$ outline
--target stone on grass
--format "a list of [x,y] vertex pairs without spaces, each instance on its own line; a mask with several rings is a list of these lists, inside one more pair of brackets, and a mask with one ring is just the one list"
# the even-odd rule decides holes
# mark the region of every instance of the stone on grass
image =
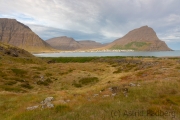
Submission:
[[30,107],[27,107],[26,110],[33,110],[38,108],[40,106],[34,106]]
[[49,108],[53,108],[55,106],[50,102],[55,99],[52,97],[49,97],[45,98],[42,102],[41,100],[41,104],[42,108],[47,108],[45,107]]

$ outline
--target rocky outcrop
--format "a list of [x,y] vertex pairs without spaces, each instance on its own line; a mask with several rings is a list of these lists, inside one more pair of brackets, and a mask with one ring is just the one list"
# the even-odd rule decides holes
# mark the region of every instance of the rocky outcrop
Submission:
[[113,49],[130,49],[144,51],[170,51],[171,49],[167,46],[165,42],[160,40],[157,36],[154,30],[151,28],[147,26],[143,26],[143,27],[138,28],[131,31],[121,38],[117,39],[107,46],[106,47],[106,48]]
[[38,106],[41,106],[41,110],[45,108],[53,108],[54,106],[54,104],[50,103],[55,99],[52,97],[48,97],[46,98],[42,101],[41,101],[40,105],[30,106],[32,107],[27,107],[26,110],[34,110],[38,108],[40,107]]
[[72,38],[64,36],[60,37],[58,37],[47,40],[45,41],[54,48],[56,49],[63,50],[83,50],[96,48],[104,46],[100,43],[98,43],[94,41],[89,40],[77,41]]
[[52,97],[49,97],[45,98],[42,102],[41,100],[41,104],[42,108],[53,108],[54,106],[51,102],[55,99]]
[[21,23],[14,19],[0,18],[0,42],[6,43],[26,50],[31,52],[51,50],[52,48],[44,41],[37,35],[27,26]]
[[0,55],[3,56],[19,57],[33,57],[33,55],[23,49],[18,48],[4,43],[0,42]]

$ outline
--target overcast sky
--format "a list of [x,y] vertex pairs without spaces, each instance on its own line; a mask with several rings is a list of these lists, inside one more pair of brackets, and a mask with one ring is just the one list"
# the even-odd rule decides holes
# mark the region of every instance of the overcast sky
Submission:
[[0,18],[13,18],[27,25],[44,40],[55,37],[64,36],[72,37],[77,40],[94,40],[98,42],[105,43],[114,41],[114,40],[123,36],[128,32],[133,29],[146,25],[153,28],[157,34],[159,38],[167,43],[169,47],[175,50],[180,49],[180,0],[0,0]]

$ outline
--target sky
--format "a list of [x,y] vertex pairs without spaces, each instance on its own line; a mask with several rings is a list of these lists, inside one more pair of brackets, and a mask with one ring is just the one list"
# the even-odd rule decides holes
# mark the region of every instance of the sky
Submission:
[[165,41],[170,48],[174,50],[180,50],[180,0],[0,0],[0,18],[12,18],[17,20],[27,25],[37,34],[44,40],[46,40],[55,37],[66,36],[74,38],[76,40],[93,40],[102,43],[108,43],[114,41],[115,39],[120,38],[132,30],[146,25],[154,29],[157,35],[161,40]]

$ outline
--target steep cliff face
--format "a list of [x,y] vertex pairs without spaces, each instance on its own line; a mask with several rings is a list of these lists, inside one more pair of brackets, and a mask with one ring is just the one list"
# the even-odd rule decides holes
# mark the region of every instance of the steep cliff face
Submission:
[[94,41],[87,40],[81,41],[77,41],[72,38],[67,37],[65,36],[61,36],[63,37],[58,37],[47,40],[45,41],[54,48],[56,49],[63,50],[82,50],[91,49],[99,47],[103,46],[102,45],[101,43],[98,43]]
[[135,50],[150,51],[167,51],[171,50],[166,44],[164,41],[159,40],[159,39],[156,34],[154,30],[151,28],[147,26],[144,26],[137,29],[135,29],[131,31],[121,38],[118,39],[113,42],[107,46],[106,47],[106,48],[113,49],[131,49]]
[[37,35],[27,26],[21,23],[14,19],[0,18],[0,41],[11,45],[16,46],[20,48],[24,49],[31,52],[51,50],[52,48]]

